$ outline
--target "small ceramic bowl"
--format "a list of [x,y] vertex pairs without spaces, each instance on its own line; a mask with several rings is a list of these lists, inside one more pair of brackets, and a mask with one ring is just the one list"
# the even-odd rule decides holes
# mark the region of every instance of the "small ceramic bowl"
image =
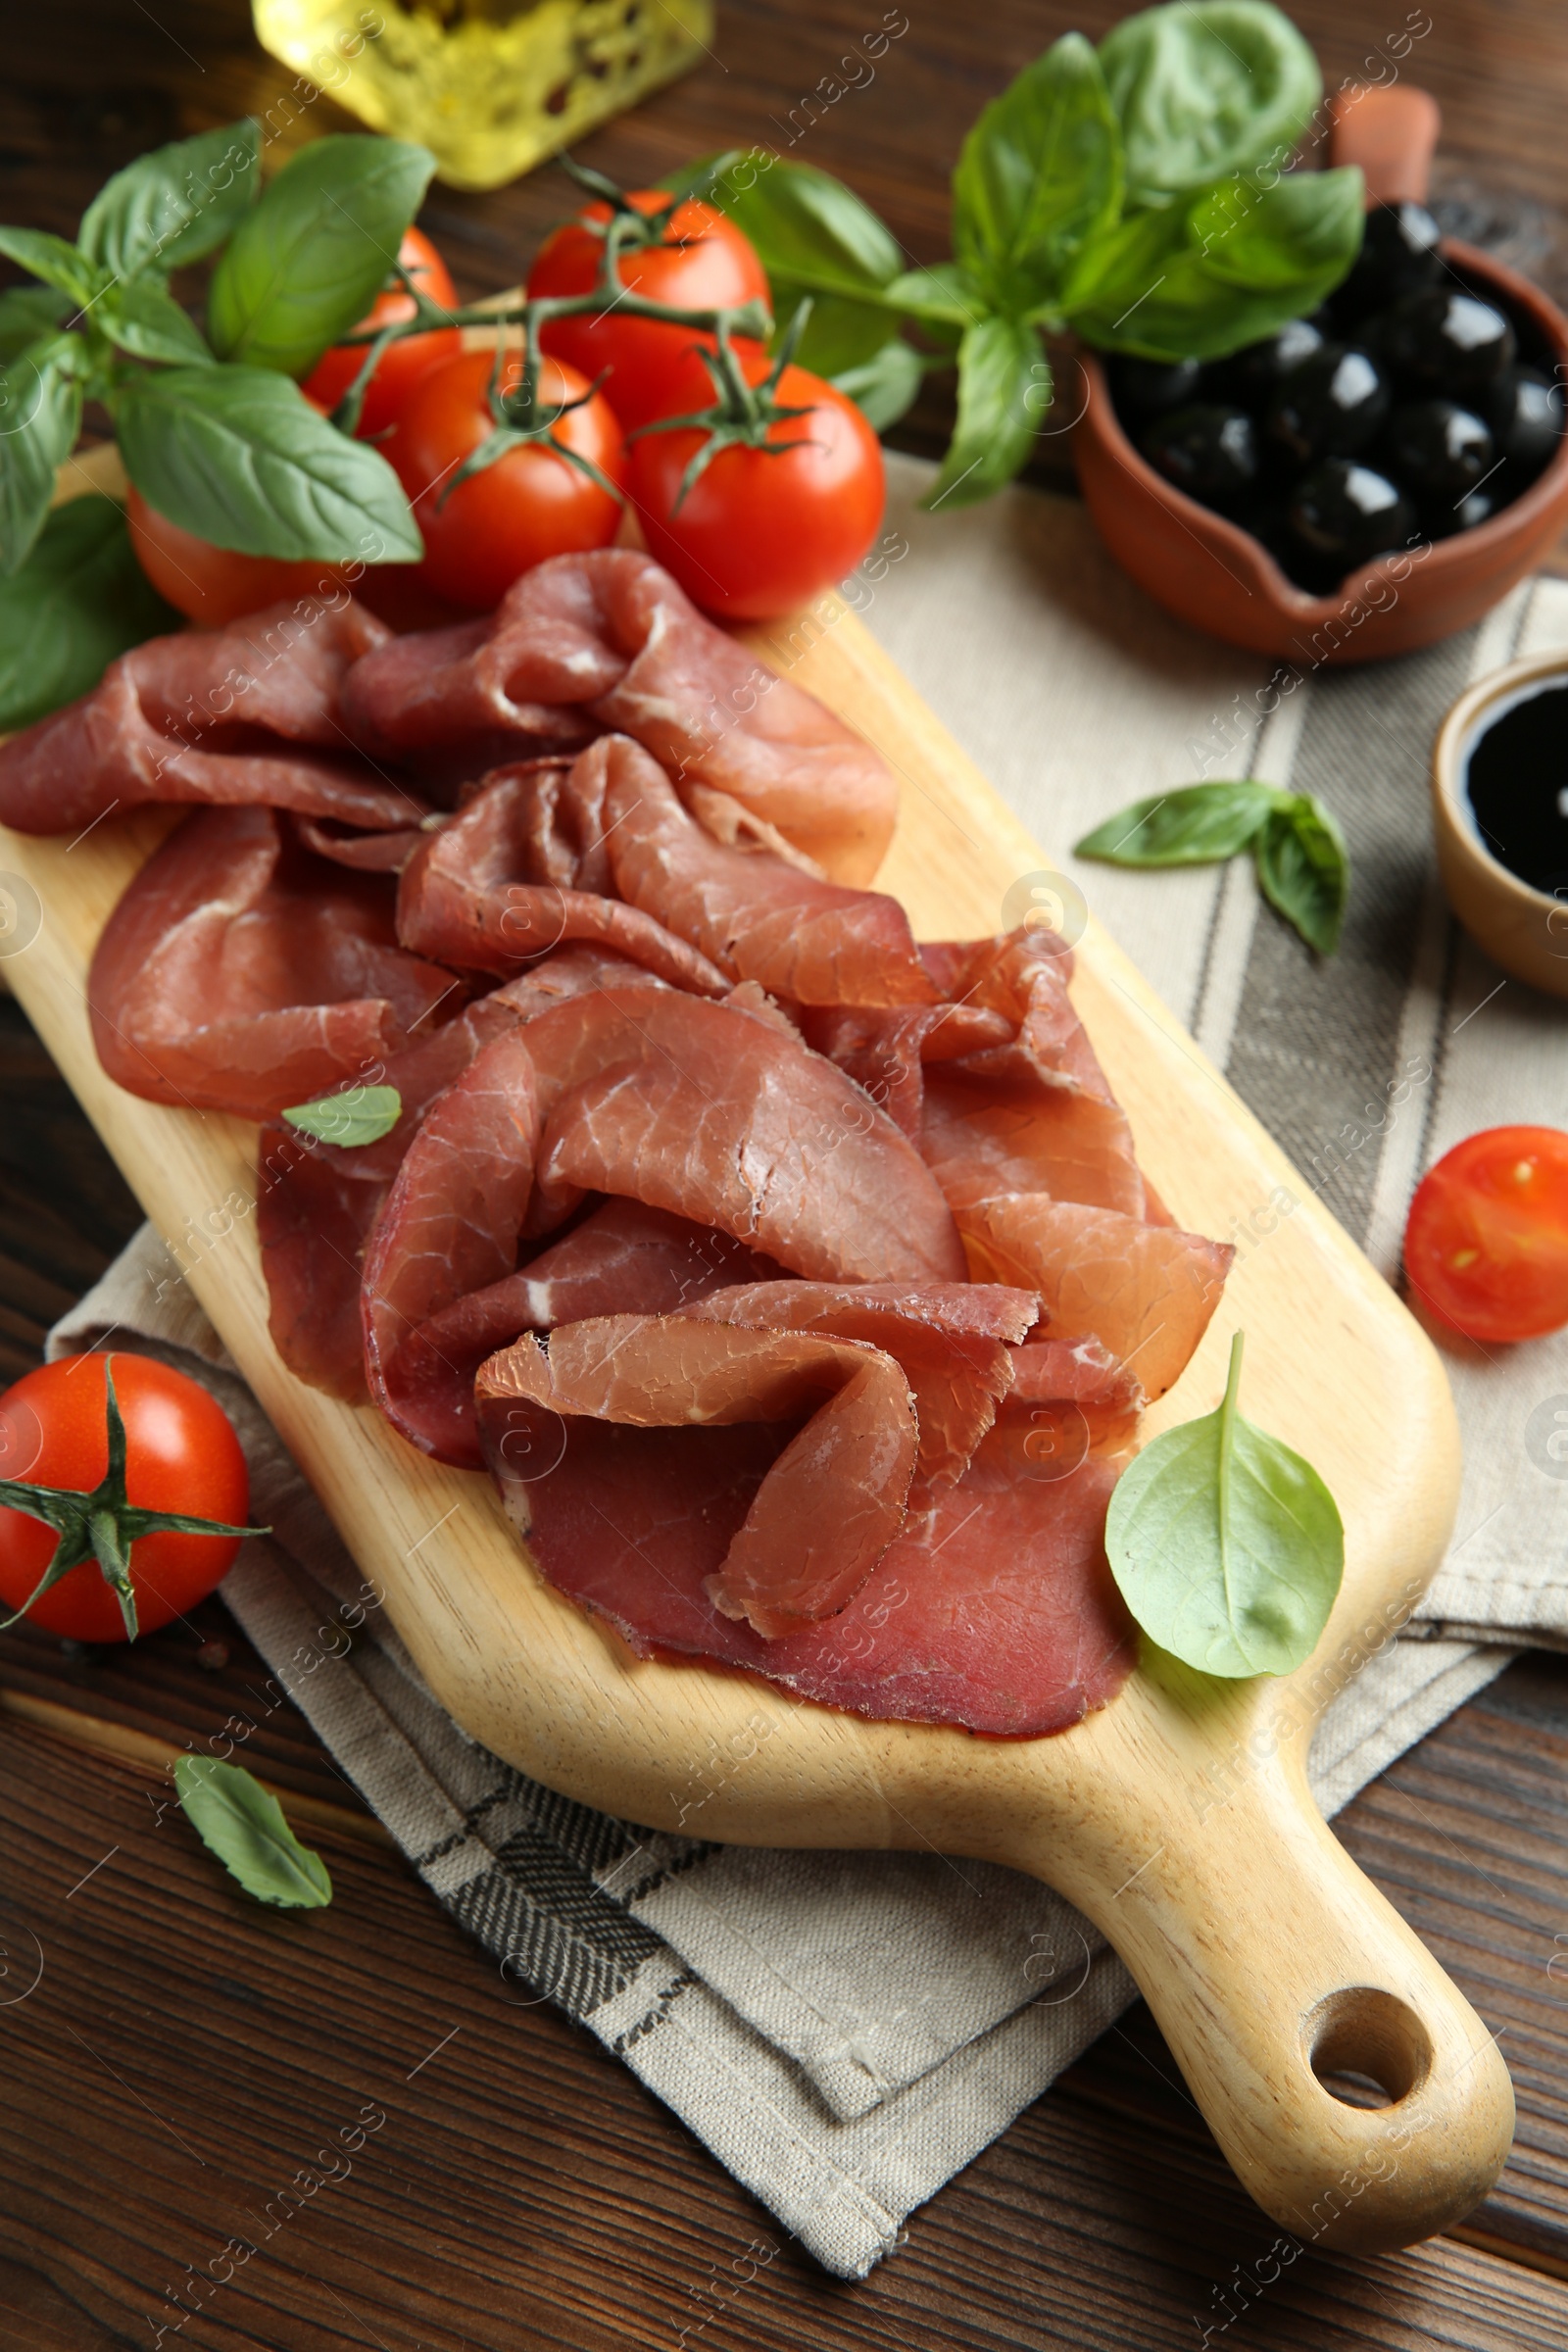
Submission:
[[1568,653],[1558,652],[1520,660],[1489,675],[1454,702],[1440,727],[1433,753],[1432,789],[1436,838],[1441,872],[1450,904],[1461,924],[1504,971],[1553,996],[1568,998],[1568,899],[1553,897],[1527,884],[1494,858],[1483,840],[1465,785],[1470,751],[1484,731],[1524,689],[1554,682],[1568,685]]
[[[1290,580],[1261,543],[1245,529],[1175,488],[1147,462],[1126,436],[1116,416],[1100,360],[1082,354],[1090,395],[1072,438],[1081,492],[1106,544],[1122,567],[1168,611],[1224,640],[1309,668],[1380,659],[1438,641],[1477,620],[1536,564],[1568,524],[1568,433],[1536,482],[1489,521],[1445,541],[1383,559],[1350,574],[1328,596],[1314,596]],[[1568,382],[1568,320],[1539,288],[1490,256],[1454,240],[1444,240],[1443,256],[1465,284],[1511,315],[1550,370]]]

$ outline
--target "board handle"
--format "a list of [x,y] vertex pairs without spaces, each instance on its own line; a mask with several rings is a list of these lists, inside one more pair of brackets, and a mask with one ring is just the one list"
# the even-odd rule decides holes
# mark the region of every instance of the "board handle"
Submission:
[[[1256,2202],[1303,2243],[1361,2252],[1395,2250],[1437,2232],[1472,2209],[1495,2183],[1515,2130],[1512,2082],[1493,2035],[1403,1919],[1360,1871],[1325,1823],[1306,1784],[1302,1740],[1282,1743],[1257,1763],[1257,1740],[1222,1790],[1167,1754],[1162,1772],[1128,1779],[1123,1808],[1107,1788],[1094,1812],[1113,1829],[1098,1853],[1039,1847],[1029,1866],[1084,1907],[1132,1970],[1226,2158]],[[1323,2078],[1387,2103],[1350,2105]]]

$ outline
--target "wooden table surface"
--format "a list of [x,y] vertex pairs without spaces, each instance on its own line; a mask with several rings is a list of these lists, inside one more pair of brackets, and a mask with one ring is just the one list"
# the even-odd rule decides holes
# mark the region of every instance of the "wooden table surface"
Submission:
[[[696,2346],[708,2352],[989,2352],[1058,2345],[1148,2352],[1216,2341],[1284,2347],[1562,2347],[1568,2323],[1568,1659],[1527,1656],[1399,1762],[1339,1817],[1339,1833],[1502,2036],[1519,2096],[1519,2138],[1499,2189],[1459,2230],[1402,2255],[1368,2261],[1309,2252],[1274,2277],[1274,2228],[1236,2187],[1141,2007],[910,2223],[905,2247],[858,2286],[825,2278],[677,2122],[588,2035],[500,1979],[423,1892],[300,1716],[265,1692],[266,1671],[219,1602],[126,1654],[76,1657],[24,1627],[0,1642],[0,2352],[89,2352],[157,2342],[178,2283],[208,2263],[365,2102],[386,2115],[348,2177],[307,2208],[168,2342],[292,2352]],[[921,263],[945,256],[946,174],[968,122],[1016,69],[1069,24],[1098,34],[1120,10],[1004,0],[975,11],[922,0],[886,12],[860,0],[722,0],[712,60],[580,150],[628,183],[730,143],[786,144],[788,113],[865,32],[907,22],[867,85],[831,110],[795,151],[855,182]],[[63,0],[8,15],[0,104],[0,218],[68,233],[105,172],[152,143],[280,102],[292,79],[258,51],[234,0]],[[1568,290],[1568,40],[1555,0],[1449,0],[1428,12],[1315,0],[1293,11],[1337,80],[1402,25],[1425,25],[1407,67],[1446,108],[1439,190],[1500,227],[1558,295]],[[35,1361],[43,1332],[134,1229],[137,1209],[13,1002],[0,997],[0,1370],[9,1378]],[[328,1857],[338,1895],[320,1915],[270,1915],[230,1890],[156,1788],[169,1756],[240,1713],[256,1723],[245,1751]],[[468,295],[514,282],[568,193],[552,169],[486,198],[436,191],[424,216]],[[944,422],[939,390],[901,432],[907,447],[937,446]],[[297,134],[351,126],[324,98],[300,112]]]

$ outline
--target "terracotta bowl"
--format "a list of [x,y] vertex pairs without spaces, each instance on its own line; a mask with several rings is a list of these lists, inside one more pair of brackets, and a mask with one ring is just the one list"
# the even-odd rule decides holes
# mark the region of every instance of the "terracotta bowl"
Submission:
[[1458,920],[1503,970],[1551,995],[1568,998],[1568,903],[1526,884],[1494,857],[1483,841],[1464,785],[1467,757],[1477,738],[1520,689],[1549,682],[1568,683],[1568,654],[1558,652],[1516,661],[1474,685],[1452,705],[1440,727],[1433,753],[1432,789],[1437,851],[1445,888]]
[[[1257,538],[1170,485],[1134,448],[1115,416],[1102,363],[1093,352],[1084,352],[1089,397],[1072,438],[1081,492],[1108,548],[1126,571],[1170,612],[1229,642],[1309,667],[1375,660],[1429,644],[1467,626],[1494,605],[1541,558],[1568,524],[1568,433],[1537,482],[1488,522],[1441,543],[1381,560],[1350,574],[1328,596],[1313,595],[1292,583]],[[1568,380],[1568,320],[1538,287],[1494,259],[1458,241],[1445,240],[1442,254],[1466,285],[1512,316],[1528,360]]]

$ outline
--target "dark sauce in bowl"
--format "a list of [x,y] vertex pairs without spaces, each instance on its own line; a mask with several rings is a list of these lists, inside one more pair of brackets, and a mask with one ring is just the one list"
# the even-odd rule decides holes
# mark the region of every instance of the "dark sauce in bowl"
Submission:
[[1548,896],[1568,892],[1568,676],[1528,687],[1488,721],[1472,742],[1465,760],[1462,788],[1481,839],[1494,858],[1524,883]]

